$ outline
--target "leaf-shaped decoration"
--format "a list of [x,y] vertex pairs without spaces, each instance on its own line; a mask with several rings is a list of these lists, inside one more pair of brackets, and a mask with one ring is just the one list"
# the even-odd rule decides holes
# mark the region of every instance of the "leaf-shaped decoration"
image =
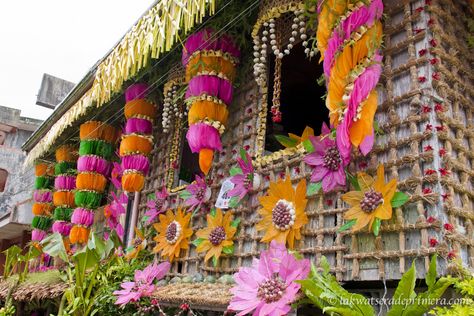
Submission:
[[396,191],[391,201],[391,204],[394,208],[403,206],[409,199],[409,196],[406,194],[402,192]]
[[298,144],[298,141],[295,139],[282,135],[275,135],[276,140],[282,145],[287,148],[294,147]]
[[322,186],[322,183],[320,182],[315,182],[317,183],[312,182],[308,185],[306,195],[309,196],[310,196],[314,195],[318,193]]
[[355,225],[357,221],[358,220],[354,219],[348,221],[338,229],[338,232],[342,232],[351,228]]

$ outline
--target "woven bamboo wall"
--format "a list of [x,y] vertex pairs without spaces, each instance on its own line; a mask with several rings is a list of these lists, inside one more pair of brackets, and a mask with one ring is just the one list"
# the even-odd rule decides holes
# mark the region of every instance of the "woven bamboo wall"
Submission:
[[[430,6],[425,7],[425,1],[392,1],[384,1],[386,18],[384,22],[384,69],[379,89],[379,108],[375,118],[384,134],[377,136],[373,152],[367,157],[356,157],[350,167],[351,171],[365,170],[373,174],[379,161],[385,164],[387,178],[399,177],[399,189],[412,195],[410,202],[401,209],[395,209],[393,219],[383,224],[379,237],[364,233],[336,233],[343,222],[343,214],[347,207],[340,198],[342,192],[310,197],[306,211],[310,221],[303,229],[301,242],[297,244],[298,250],[316,263],[323,255],[327,257],[338,280],[364,280],[397,279],[407,270],[415,257],[419,278],[424,276],[430,256],[437,251],[446,256],[452,249],[467,263],[474,267],[473,187],[474,177],[473,89],[472,57],[467,50],[463,33],[465,29],[458,18],[454,19],[452,15],[465,16],[461,4],[454,6],[450,0],[433,0]],[[254,230],[259,217],[256,211],[259,207],[258,196],[265,194],[269,181],[284,177],[289,171],[294,184],[304,177],[309,181],[310,170],[303,162],[301,153],[277,157],[269,163],[263,164],[257,169],[264,180],[258,191],[250,195],[248,202],[232,211],[241,221],[236,239],[235,254],[222,259],[218,268],[204,264],[204,254],[196,254],[194,246],[173,265],[173,274],[197,273],[210,274],[234,273],[240,266],[250,265],[252,258],[268,246],[259,242],[262,235]],[[229,126],[223,137],[223,152],[217,155],[211,175],[213,194],[209,206],[214,203],[223,179],[229,176],[229,168],[234,165],[239,149],[244,147],[255,156],[259,126],[265,125],[267,105],[250,75],[245,85],[236,89],[234,101],[230,108]],[[146,195],[159,188],[169,167],[170,137],[184,137],[182,129],[171,130],[169,135],[161,135],[161,129],[157,127],[152,169],[142,196],[141,210],[145,209]],[[194,231],[205,226],[205,216],[194,217],[193,226]],[[447,233],[441,226],[449,222],[456,227],[453,233]],[[442,98],[445,112],[434,111],[435,106]],[[451,175],[442,176],[439,172],[440,167],[449,170]],[[444,273],[446,261],[441,259],[439,271]],[[434,56],[440,60],[435,66],[429,62]],[[434,47],[429,43],[433,37],[440,44]],[[441,73],[440,80],[432,79],[434,73]],[[436,126],[446,126],[446,131],[437,131]],[[315,100],[314,107],[324,106],[319,100]],[[429,239],[436,239],[439,243],[433,247]],[[422,111],[426,104],[433,111]],[[447,153],[440,156],[440,149],[445,149]],[[433,150],[426,150],[426,146],[431,146]],[[431,175],[427,170],[436,170]]]

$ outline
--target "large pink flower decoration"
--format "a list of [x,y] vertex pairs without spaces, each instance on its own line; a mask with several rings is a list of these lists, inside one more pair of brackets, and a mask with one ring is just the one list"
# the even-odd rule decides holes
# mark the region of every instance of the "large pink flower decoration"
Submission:
[[155,199],[152,199],[147,202],[146,207],[147,205],[147,210],[145,214],[147,218],[146,223],[148,225],[154,223],[158,215],[163,213],[167,210],[168,206],[168,203],[167,198],[169,197],[169,193],[164,185],[161,191],[156,191],[155,194]]
[[112,230],[110,231],[115,231],[122,241],[124,233],[124,229],[120,222],[120,216],[126,213],[125,205],[128,203],[128,196],[123,193],[118,197],[114,192],[110,192],[114,200],[108,205],[104,209],[104,215],[106,219],[107,226]]
[[239,167],[231,169],[232,176],[229,180],[236,186],[227,193],[229,197],[238,197],[239,201],[243,199],[248,192],[253,188],[255,175],[254,170],[252,163],[252,159],[248,153],[242,150],[241,153],[241,157],[237,159]]
[[154,280],[158,280],[163,278],[168,272],[171,266],[170,262],[164,262],[160,264],[153,262],[153,264],[148,265],[143,271],[139,270],[135,270],[134,282],[125,282],[121,284],[122,290],[117,290],[112,293],[118,298],[114,304],[124,306],[130,302],[134,302],[138,301],[142,297],[146,297],[151,295],[155,289]]
[[201,206],[201,205],[209,200],[211,196],[211,189],[207,185],[204,177],[199,177],[201,176],[196,175],[195,181],[191,184],[187,186],[186,190],[183,191],[180,195],[184,200],[184,206],[189,207],[188,211],[192,211],[196,209],[196,212]]
[[229,306],[229,310],[236,311],[238,316],[250,314],[253,310],[253,316],[263,316],[267,315],[276,316],[285,315],[289,313],[291,309],[290,305],[295,299],[296,295],[300,288],[300,284],[294,282],[298,280],[306,279],[310,269],[309,259],[297,260],[293,255],[288,252],[283,244],[272,241],[270,245],[270,249],[261,253],[260,259],[254,259],[252,267],[242,267],[234,276],[237,285],[231,289],[233,296]]
[[113,166],[112,168],[110,180],[117,190],[119,190],[122,188],[121,179],[123,174],[123,170],[120,164],[116,162],[113,162]]
[[304,159],[305,163],[312,167],[313,169],[311,177],[311,182],[318,182],[322,181],[322,188],[324,192],[329,192],[339,186],[346,186],[346,177],[344,168],[349,162],[349,157],[343,157],[339,151],[335,140],[330,138],[330,130],[325,123],[323,123],[320,137],[311,137],[310,140],[315,151],[307,155]]

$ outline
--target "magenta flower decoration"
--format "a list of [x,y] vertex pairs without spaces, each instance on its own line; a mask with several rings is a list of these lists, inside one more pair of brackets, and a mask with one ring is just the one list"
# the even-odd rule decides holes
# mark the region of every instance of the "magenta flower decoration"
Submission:
[[241,267],[234,277],[237,285],[230,290],[233,296],[229,306],[229,310],[237,312],[237,316],[241,316],[249,314],[253,312],[253,316],[264,316],[266,315],[277,316],[287,315],[291,309],[290,305],[295,299],[296,295],[300,288],[300,284],[294,282],[298,280],[306,279],[310,269],[309,259],[297,260],[293,255],[288,252],[283,244],[272,241],[270,245],[270,249],[262,252],[259,260],[255,258],[251,267]]
[[162,279],[168,272],[171,266],[170,262],[164,262],[160,264],[153,262],[153,264],[148,265],[143,271],[139,270],[135,270],[134,282],[125,282],[121,284],[122,290],[117,290],[112,293],[118,298],[114,304],[124,306],[130,302],[134,302],[138,301],[142,297],[147,297],[151,295],[155,289],[154,281]]
[[204,178],[196,175],[195,181],[191,184],[187,186],[186,190],[183,191],[179,196],[184,199],[184,206],[189,207],[188,211],[193,211],[194,209],[198,210],[202,204],[206,202],[210,199],[211,195],[211,190],[207,185]]
[[122,241],[124,233],[124,229],[120,222],[120,216],[126,213],[125,205],[128,203],[128,196],[123,193],[118,197],[113,191],[111,193],[113,200],[111,203],[104,208],[104,215],[106,218],[106,222],[111,231],[115,231]]
[[117,190],[120,190],[122,187],[121,183],[121,179],[123,174],[123,170],[120,164],[116,162],[113,162],[113,167],[111,172],[111,176],[110,180]]
[[344,168],[349,162],[349,157],[343,157],[340,152],[336,144],[336,141],[330,138],[330,130],[325,123],[323,123],[320,137],[309,137],[314,150],[304,158],[305,163],[312,167],[313,169],[311,177],[311,183],[322,182],[322,188],[325,193],[333,190],[337,187],[346,185],[346,177]]
[[159,191],[155,192],[155,198],[148,201],[146,205],[147,205],[147,210],[145,213],[146,218],[147,216],[146,225],[148,225],[154,223],[159,214],[160,214],[164,213],[167,209],[169,204],[167,200],[169,194],[164,185],[161,191]]
[[252,163],[252,159],[248,153],[241,149],[240,158],[237,158],[238,167],[232,168],[230,172],[231,176],[230,181],[236,186],[227,193],[229,197],[237,197],[238,201],[242,200],[249,191],[253,188],[259,184],[259,176],[256,174],[254,174],[254,169]]

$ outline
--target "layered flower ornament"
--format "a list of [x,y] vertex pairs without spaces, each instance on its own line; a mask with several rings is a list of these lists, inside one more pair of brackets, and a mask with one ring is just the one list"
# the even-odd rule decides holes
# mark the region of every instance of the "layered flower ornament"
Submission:
[[257,211],[263,218],[256,226],[256,230],[266,232],[260,242],[271,242],[273,239],[280,243],[287,244],[292,250],[294,247],[294,241],[301,239],[301,228],[308,223],[308,218],[305,212],[307,202],[306,195],[306,180],[301,180],[295,189],[292,187],[291,180],[288,175],[284,180],[281,179],[275,182],[270,182],[267,196],[258,197],[262,208]]
[[196,252],[206,252],[205,259],[204,257],[205,262],[212,258],[214,266],[217,266],[219,258],[222,253],[227,254],[232,254],[234,251],[234,244],[233,239],[240,221],[239,219],[233,220],[233,216],[229,211],[224,215],[220,209],[214,209],[207,216],[207,227],[196,232],[197,239],[192,242],[197,247]]
[[[74,191],[76,187],[76,170],[75,168],[77,160],[77,149],[70,145],[63,145],[58,148],[55,153],[56,159],[55,173],[56,177],[54,182],[55,190],[53,197],[53,202],[55,206],[54,215],[54,219],[55,221],[52,228],[53,232],[56,232],[62,235],[65,239],[65,244],[69,243],[68,237],[72,226],[70,219],[75,206],[74,195]],[[67,169],[63,167],[67,165]]]
[[206,203],[210,199],[211,195],[211,190],[208,186],[204,177],[200,177],[199,175],[196,175],[195,180],[192,184],[188,185],[185,190],[180,193],[180,197],[184,200],[184,205],[188,208],[187,210],[191,212],[197,212],[205,202]]
[[129,260],[136,258],[137,258],[141,251],[146,249],[147,244],[147,240],[143,231],[140,230],[135,227],[135,237],[133,241],[131,246],[127,249],[127,254],[126,252],[125,258]]
[[119,195],[111,191],[112,200],[109,204],[104,207],[104,215],[106,219],[106,223],[111,232],[116,232],[119,238],[123,240],[124,233],[124,229],[120,221],[121,216],[126,213],[126,206],[128,202],[128,197],[124,192]]
[[305,259],[297,260],[294,255],[289,253],[283,244],[272,241],[268,250],[262,252],[259,259],[254,259],[253,263],[251,267],[241,267],[234,277],[237,285],[230,290],[233,296],[228,309],[237,312],[237,316],[241,316],[251,314],[255,316],[280,316],[287,315],[291,310],[290,306],[295,299],[301,285],[294,281],[305,279],[309,273],[310,267],[309,260]]
[[51,216],[54,209],[53,203],[53,193],[52,191],[54,179],[54,169],[52,165],[45,163],[37,163],[35,167],[35,189],[33,196],[34,204],[33,202],[32,212],[34,216],[32,223],[33,230],[32,233],[32,239],[33,243],[37,244],[45,238],[51,227],[53,220]]
[[167,258],[171,262],[176,258],[178,258],[182,249],[185,250],[189,248],[189,240],[193,233],[192,229],[190,228],[191,214],[185,214],[181,208],[179,208],[174,212],[169,210],[164,214],[159,214],[159,222],[154,224],[154,228],[158,233],[154,239],[157,244],[153,250],[156,253],[160,252],[161,256]]
[[230,174],[231,176],[230,181],[234,184],[234,188],[230,190],[227,194],[231,199],[229,203],[229,207],[234,207],[246,196],[249,191],[257,189],[260,185],[260,177],[254,170],[251,157],[245,150],[241,149],[240,154],[240,158],[237,158],[238,167],[234,167],[230,169]]
[[74,200],[76,207],[70,220],[74,225],[70,231],[69,236],[71,243],[76,243],[83,244],[87,242],[90,230],[94,220],[94,211],[101,205],[103,194],[106,188],[107,182],[107,178],[110,172],[110,165],[109,161],[113,153],[114,146],[117,141],[119,132],[112,126],[96,121],[88,121],[80,126],[80,138],[79,157],[77,166],[78,172],[76,179],[76,191],[74,196]]
[[305,163],[312,167],[311,184],[309,185],[315,184],[318,188],[322,187],[324,192],[329,192],[339,187],[346,185],[346,176],[344,168],[346,167],[349,162],[349,157],[343,157],[339,151],[335,140],[331,138],[331,131],[324,122],[323,122],[321,133],[321,135],[317,137],[309,137],[309,144],[305,143],[306,148],[309,153],[304,159]]
[[221,36],[212,29],[204,29],[190,36],[186,42],[182,56],[182,63],[186,70],[186,81],[188,85],[185,98],[189,109],[188,116],[189,129],[186,136],[189,145],[193,153],[199,153],[199,164],[203,173],[207,175],[210,170],[215,150],[222,150],[220,135],[224,132],[228,116],[227,105],[231,104],[233,91],[232,83],[235,77],[235,68],[241,53],[228,35]]
[[376,0],[353,3],[349,1],[329,0],[320,0],[318,7],[318,14],[317,43],[321,56],[328,93],[326,104],[330,112],[330,121],[332,126],[336,127],[336,133],[337,145],[343,156],[348,156],[352,145],[357,148],[365,155],[372,149],[374,138],[373,121],[377,106],[377,93],[375,89],[381,74],[381,60],[380,49],[382,41],[382,25],[380,21],[383,11],[383,5],[382,0]]
[[154,197],[148,201],[146,205],[148,210],[145,212],[146,224],[149,225],[155,222],[158,215],[164,213],[167,209],[169,204],[168,201],[169,194],[165,186],[160,191],[156,191]]
[[358,173],[357,178],[353,183],[356,190],[346,193],[342,196],[342,200],[351,206],[349,210],[344,214],[344,218],[348,221],[338,230],[341,231],[351,228],[353,232],[359,231],[366,227],[377,236],[379,232],[382,220],[388,220],[392,218],[392,211],[393,207],[400,207],[408,201],[409,197],[404,193],[396,191],[397,187],[397,179],[393,179],[385,184],[384,171],[384,167],[381,163],[377,169],[377,174],[375,179],[363,172]]
[[125,92],[126,103],[124,112],[127,119],[123,134],[119,152],[121,159],[121,164],[122,174],[121,181],[123,190],[130,192],[138,192],[143,189],[145,181],[145,177],[148,173],[150,165],[148,157],[153,147],[153,139],[152,135],[153,121],[156,116],[156,106],[145,99],[148,92],[148,85],[141,83],[131,85]]

